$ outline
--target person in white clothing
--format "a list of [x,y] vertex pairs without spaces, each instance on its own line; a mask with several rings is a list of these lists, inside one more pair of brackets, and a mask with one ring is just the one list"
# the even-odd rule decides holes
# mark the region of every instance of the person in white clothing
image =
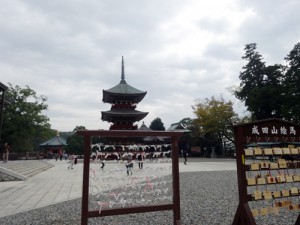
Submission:
[[68,161],[69,164],[68,169],[73,169],[73,165],[74,165],[75,158],[73,153],[71,153],[69,157],[69,163]]

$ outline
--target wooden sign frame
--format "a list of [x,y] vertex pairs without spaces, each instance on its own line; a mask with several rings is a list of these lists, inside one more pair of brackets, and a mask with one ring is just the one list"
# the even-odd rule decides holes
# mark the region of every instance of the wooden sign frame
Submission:
[[[249,171],[249,166],[245,165],[245,154],[244,150],[247,144],[255,142],[300,142],[300,125],[282,120],[274,118],[269,119],[261,120],[249,123],[241,124],[233,126],[235,138],[236,152],[237,174],[238,181],[239,203],[232,225],[256,225],[256,223],[249,206],[248,201],[251,201],[247,192],[247,187],[246,172]],[[300,213],[295,223],[295,225],[300,224]]]
[[[179,152],[178,143],[179,139],[183,134],[183,132],[149,131],[129,130],[82,130],[75,133],[84,137],[84,155],[83,178],[82,201],[81,224],[86,225],[88,224],[88,218],[97,217],[119,215],[137,213],[141,213],[158,211],[169,210],[173,210],[173,221],[174,225],[180,225],[180,202],[179,179],[179,171],[178,156]],[[155,136],[164,137],[168,137],[171,139],[172,153],[172,168],[173,190],[173,202],[170,204],[131,207],[110,209],[103,209],[100,215],[98,210],[94,211],[88,211],[89,193],[89,176],[90,164],[91,146],[90,148],[91,141],[91,137],[95,137],[118,137],[123,138],[142,137]]]

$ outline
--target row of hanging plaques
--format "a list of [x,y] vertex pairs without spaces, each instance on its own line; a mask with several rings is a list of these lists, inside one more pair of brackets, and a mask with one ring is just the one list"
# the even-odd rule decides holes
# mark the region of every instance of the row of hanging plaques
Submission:
[[263,148],[255,147],[257,148],[253,148],[245,149],[245,156],[260,156],[267,155],[265,156],[278,155],[299,155],[300,153],[300,148],[281,148],[277,147],[273,148]]
[[261,175],[257,175],[253,177],[248,177],[247,180],[247,185],[250,186],[260,185],[273,184],[291,183],[296,182],[300,182],[300,175],[298,174],[279,174],[275,176],[271,175],[273,174],[268,173],[263,176]]
[[298,211],[300,210],[300,204],[293,203],[292,201],[288,200],[281,200],[283,201],[278,201],[274,202],[269,206],[264,205],[264,206],[258,209],[259,208],[255,208],[251,209],[252,215],[255,217],[261,216],[265,216],[270,214],[275,215],[279,215],[280,211],[280,209],[285,209],[289,210]]
[[[255,190],[252,195],[252,200],[250,205],[252,213],[254,217],[258,216],[262,216],[270,214],[277,214],[279,213],[279,209],[286,210],[300,211],[299,194],[299,189],[296,187],[291,187],[293,188],[282,190],[272,190],[274,191],[266,190]],[[263,201],[257,202],[260,200],[265,200]]]
[[[285,155],[298,156],[299,154],[300,148],[279,148],[257,148],[245,149],[244,152],[245,156],[251,160],[250,163],[246,164],[248,167],[247,171],[249,176],[246,176],[247,182],[247,186],[251,189],[247,190],[250,191],[251,201],[254,206],[258,204],[261,208],[252,208],[251,210],[254,217],[258,216],[262,216],[270,214],[278,214],[281,209],[296,210],[300,210],[300,205],[299,201],[300,193],[300,176],[297,172],[298,164],[300,167],[300,161],[288,161],[282,158]],[[256,156],[275,156],[275,160],[269,161],[264,158],[261,160],[257,159],[253,160]],[[264,202],[259,204],[254,202],[261,201]],[[275,171],[278,175],[273,175]]]

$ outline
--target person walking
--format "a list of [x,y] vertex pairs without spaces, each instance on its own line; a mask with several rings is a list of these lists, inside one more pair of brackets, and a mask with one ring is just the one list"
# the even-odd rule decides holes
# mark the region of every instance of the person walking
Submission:
[[73,165],[74,165],[75,158],[73,153],[71,153],[69,157],[69,162],[67,162],[71,164],[68,166],[68,169],[73,169]]
[[183,150],[184,164],[187,165],[187,154],[188,154],[186,149]]
[[8,161],[9,154],[10,150],[10,145],[9,147],[8,143],[5,143],[4,146],[3,159],[3,163],[7,163]]
[[103,169],[105,165],[104,161],[102,160],[99,162],[101,163],[101,167],[100,167],[103,171]]

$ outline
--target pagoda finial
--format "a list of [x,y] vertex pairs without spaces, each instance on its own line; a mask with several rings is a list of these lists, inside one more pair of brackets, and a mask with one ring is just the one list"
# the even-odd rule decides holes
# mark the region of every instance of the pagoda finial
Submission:
[[121,83],[126,83],[125,78],[124,65],[124,60],[122,55],[122,64],[121,68],[122,66],[121,71]]

